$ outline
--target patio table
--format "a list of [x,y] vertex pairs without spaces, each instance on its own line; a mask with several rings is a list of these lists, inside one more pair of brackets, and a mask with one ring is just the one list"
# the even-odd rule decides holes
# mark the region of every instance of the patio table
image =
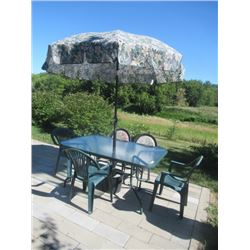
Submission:
[[[139,168],[151,169],[157,166],[157,165],[163,158],[167,154],[167,150],[159,146],[155,147],[147,146],[139,144],[134,142],[130,142],[117,140],[115,150],[113,147],[113,140],[111,137],[99,135],[88,135],[86,136],[78,137],[60,142],[65,147],[67,147],[79,149],[89,154],[94,156],[108,159],[114,162],[119,162],[133,166]],[[131,183],[131,189],[133,190],[140,205],[140,213],[142,214],[143,210],[142,207],[142,203],[136,191],[136,188]],[[68,177],[70,177],[71,168],[71,164],[68,162]]]

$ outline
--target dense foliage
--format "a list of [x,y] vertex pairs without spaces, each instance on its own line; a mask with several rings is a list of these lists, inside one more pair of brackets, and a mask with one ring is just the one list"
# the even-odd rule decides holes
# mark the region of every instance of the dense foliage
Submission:
[[196,154],[199,155],[203,155],[204,157],[203,163],[202,164],[202,168],[204,171],[205,172],[211,176],[215,177],[217,180],[218,176],[218,144],[213,144],[209,143],[211,144],[206,144],[199,146],[191,146],[191,147]]
[[[69,79],[63,76],[52,74],[43,73],[41,74],[32,75],[32,101],[33,123],[42,127],[52,127],[58,124],[63,124],[74,128],[79,132],[89,133],[95,131],[99,133],[107,133],[112,115],[110,111],[113,106],[114,100],[114,84],[107,83],[100,81],[88,81],[76,79]],[[194,106],[217,106],[217,86],[207,82],[203,83],[202,81],[193,80],[185,81],[176,83],[148,85],[146,84],[120,84],[118,94],[118,107],[126,111],[141,114],[146,114],[155,115],[176,120],[215,123],[217,123],[217,119],[203,117],[191,111],[187,114],[187,110],[183,113],[181,109],[171,113],[171,106],[187,107]],[[97,121],[95,115],[99,116],[100,123],[92,123],[88,121],[92,120]],[[78,93],[82,93],[81,98]]]
[[[112,129],[112,108],[109,103],[96,93],[88,83],[84,84],[81,81],[68,79],[58,75],[48,74],[41,74],[37,75],[32,75],[32,123],[44,129],[49,131],[57,126],[63,126],[72,128],[76,134],[82,135],[92,133],[109,134]],[[94,88],[95,91],[98,88]]]
[[[152,85],[142,84],[119,84],[118,101],[118,106],[123,109],[130,112],[135,112],[141,114],[155,114],[163,110],[165,106],[188,106],[192,107],[205,106],[217,106],[218,102],[217,97],[217,85],[214,85],[209,82],[202,83],[202,81],[194,80],[185,80],[179,83],[159,84]],[[101,96],[110,103],[114,103],[114,84],[106,83],[99,80],[97,81],[73,80],[62,76],[51,74],[38,74],[32,76],[33,87],[33,91],[43,90],[44,91],[52,91],[59,94],[66,95],[70,93],[82,92],[86,92]]]
[[62,116],[63,103],[59,95],[53,92],[47,91],[42,91],[38,90],[40,91],[35,91],[32,95],[32,123],[41,127],[47,128],[51,127],[51,124],[56,123],[60,121]]
[[108,103],[98,96],[90,94],[83,93],[79,93],[72,94],[65,96],[63,100],[64,104],[64,122],[67,127],[73,128],[76,134],[82,135],[85,134],[90,134],[94,133],[103,134],[109,134],[112,128],[112,110]]

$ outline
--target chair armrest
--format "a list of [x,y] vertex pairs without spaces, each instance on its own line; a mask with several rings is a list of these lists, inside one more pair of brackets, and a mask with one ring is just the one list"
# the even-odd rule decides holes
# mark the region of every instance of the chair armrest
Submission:
[[171,160],[168,171],[171,172],[172,171],[172,167],[175,166],[179,167],[182,166],[182,167],[186,165],[185,163],[180,162]]
[[109,174],[111,172],[112,168],[112,164],[108,164],[104,165],[105,164],[99,164],[100,168],[100,170],[107,170],[108,168]]
[[110,161],[106,159],[102,158],[99,158],[96,160],[97,162],[100,166],[101,167],[107,166],[110,165]]
[[163,172],[165,171],[161,172],[160,183],[161,184],[163,184],[165,177],[165,176],[169,174],[169,172]]
[[162,184],[164,181],[166,175],[170,176],[174,179],[181,181],[185,183],[188,181],[184,179],[183,178],[183,177],[179,175],[173,174],[169,172],[161,172],[160,184]]

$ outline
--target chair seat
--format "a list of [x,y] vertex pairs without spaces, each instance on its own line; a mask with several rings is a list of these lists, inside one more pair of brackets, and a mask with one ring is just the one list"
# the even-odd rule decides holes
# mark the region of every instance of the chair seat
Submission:
[[[163,185],[167,186],[174,189],[175,191],[180,192],[184,186],[185,182],[184,179],[180,178],[176,176],[174,176],[170,173],[169,172],[165,172],[166,175],[165,176],[163,181]],[[155,182],[156,182],[160,183],[161,175],[163,174],[159,174],[156,178]]]
[[[99,170],[95,167],[93,166],[89,166],[89,180],[88,178],[89,183],[93,183],[95,186],[97,185],[107,177],[109,173],[109,166],[107,165],[105,166],[104,166],[100,169]],[[85,179],[80,176],[77,176],[78,179],[82,180]]]

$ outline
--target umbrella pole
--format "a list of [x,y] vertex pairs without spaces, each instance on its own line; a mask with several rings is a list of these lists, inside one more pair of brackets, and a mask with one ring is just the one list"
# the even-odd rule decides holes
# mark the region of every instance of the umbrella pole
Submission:
[[116,74],[115,91],[115,101],[114,118],[114,125],[113,142],[113,151],[115,151],[116,145],[116,131],[118,119],[117,116],[117,103],[118,87],[118,73],[119,67],[118,62],[118,58],[116,58]]

